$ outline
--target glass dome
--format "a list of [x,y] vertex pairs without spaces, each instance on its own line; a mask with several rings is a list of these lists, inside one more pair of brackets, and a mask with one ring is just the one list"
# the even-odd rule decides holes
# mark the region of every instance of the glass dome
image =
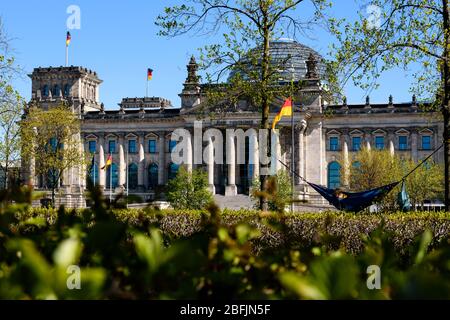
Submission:
[[[280,81],[290,81],[292,80],[297,81],[305,78],[307,73],[307,67],[306,63],[311,53],[315,58],[317,67],[317,71],[319,78],[324,79],[325,71],[326,67],[325,66],[323,57],[314,50],[293,40],[285,39],[281,40],[277,40],[270,43],[270,54],[272,63],[278,66],[279,64],[279,73]],[[233,77],[238,71],[231,71],[229,78]]]

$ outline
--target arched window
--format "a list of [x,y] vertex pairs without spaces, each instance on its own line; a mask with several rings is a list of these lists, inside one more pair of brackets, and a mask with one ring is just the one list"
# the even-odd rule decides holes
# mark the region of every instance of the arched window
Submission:
[[88,179],[89,179],[95,184],[93,185],[98,185],[99,183],[99,169],[97,165],[98,164],[94,164],[94,166],[88,170]]
[[340,181],[340,171],[341,167],[339,163],[335,161],[328,164],[328,188],[333,189],[340,187],[341,182]]
[[118,186],[118,168],[116,164],[114,162],[111,166],[106,169],[106,174],[107,172],[106,179],[106,188],[110,189],[111,188],[111,184],[112,182],[112,187],[115,188]]
[[69,97],[70,95],[71,86],[69,84],[65,84],[64,87],[64,95],[65,97]]
[[55,85],[53,88],[53,94],[52,92],[53,97],[57,97],[60,96],[60,87],[59,85]]
[[48,85],[44,85],[43,90],[42,88],[42,93],[43,97],[48,97],[49,93],[49,89]]
[[172,163],[169,165],[168,172],[168,179],[171,180],[175,178],[177,174],[179,167],[179,165]]
[[148,170],[148,184],[150,188],[154,189],[158,184],[158,165],[154,163],[153,163],[149,165]]
[[133,190],[138,188],[138,168],[137,164],[133,163],[131,163],[128,167],[128,188]]

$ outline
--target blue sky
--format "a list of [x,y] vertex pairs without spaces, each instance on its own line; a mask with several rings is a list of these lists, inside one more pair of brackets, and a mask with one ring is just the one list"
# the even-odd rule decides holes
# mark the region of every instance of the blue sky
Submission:
[[[175,106],[180,106],[179,94],[186,76],[186,65],[191,55],[199,54],[197,48],[201,47],[207,42],[215,42],[218,38],[212,37],[206,38],[190,35],[174,38],[164,38],[157,36],[157,28],[154,24],[156,16],[162,12],[165,6],[183,2],[175,0],[134,0],[126,1],[88,0],[55,1],[49,0],[32,1],[26,0],[2,0],[0,4],[0,15],[7,33],[13,40],[11,44],[14,49],[17,62],[28,74],[36,67],[60,66],[65,64],[65,45],[66,21],[69,16],[66,12],[69,5],[78,5],[81,10],[81,30],[71,30],[72,38],[70,49],[70,65],[80,65],[96,71],[104,82],[101,87],[100,98],[108,110],[116,107],[123,97],[145,96],[147,67],[154,69],[153,79],[150,83],[149,95],[161,96],[170,99]],[[381,80],[381,87],[371,94],[371,102],[387,102],[388,96],[392,93],[396,102],[411,100],[409,90],[411,79],[403,70],[394,70],[385,74]],[[325,56],[328,52],[331,36],[319,28],[312,38],[298,39],[303,43],[313,48]],[[342,0],[336,2],[333,13],[341,17],[356,18],[358,9],[364,1]],[[14,85],[25,98],[29,99],[31,94],[31,80],[25,76],[15,80]],[[365,92],[350,85],[345,88],[349,103],[363,103]],[[297,14],[309,8],[300,6]]]

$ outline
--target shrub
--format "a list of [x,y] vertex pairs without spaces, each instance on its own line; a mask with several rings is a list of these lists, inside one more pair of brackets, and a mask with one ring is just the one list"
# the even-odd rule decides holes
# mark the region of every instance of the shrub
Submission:
[[178,209],[199,209],[203,208],[212,201],[212,195],[208,188],[208,182],[206,173],[200,169],[193,170],[192,173],[181,166],[175,178],[169,181],[168,188],[167,197],[173,208]]
[[[381,215],[352,215],[337,213],[280,215],[249,210],[222,212],[212,204],[205,210],[169,210],[135,209],[125,210],[121,199],[115,199],[110,207],[104,200],[100,191],[90,186],[93,209],[77,210],[30,209],[32,194],[28,189],[0,193],[0,299],[239,299],[373,299],[450,298],[449,266],[450,261],[449,230],[449,213],[425,213]],[[368,290],[366,268],[370,265],[378,265],[383,271],[381,290]],[[81,290],[68,290],[67,285],[67,267],[75,264],[81,269]]]
[[259,208],[259,202],[261,197],[267,198],[268,203],[268,207],[270,211],[284,212],[287,204],[291,203],[292,199],[292,191],[291,178],[288,173],[284,170],[280,170],[275,176],[271,176],[266,180],[268,185],[266,194],[261,192],[261,183],[259,179],[254,179],[252,185],[250,196],[254,203],[254,208],[257,209]]

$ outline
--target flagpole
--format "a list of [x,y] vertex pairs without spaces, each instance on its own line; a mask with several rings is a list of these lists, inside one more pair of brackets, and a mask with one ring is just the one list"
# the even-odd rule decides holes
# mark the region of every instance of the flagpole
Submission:
[[69,59],[68,45],[66,43],[66,61],[65,66],[68,67]]
[[294,99],[294,72],[292,73],[291,90],[292,94],[291,95],[291,128],[291,175],[292,173],[291,182],[292,194],[291,211],[293,214],[294,210],[294,205],[295,183],[295,150],[294,146],[295,142],[295,135],[294,128],[295,130],[294,115],[295,106]]
[[112,164],[113,164],[111,160],[110,171],[110,206],[112,202],[112,192],[113,188],[112,183]]
[[128,204],[129,186],[129,151],[127,148],[126,164],[127,162],[126,173],[126,207],[128,210]]

